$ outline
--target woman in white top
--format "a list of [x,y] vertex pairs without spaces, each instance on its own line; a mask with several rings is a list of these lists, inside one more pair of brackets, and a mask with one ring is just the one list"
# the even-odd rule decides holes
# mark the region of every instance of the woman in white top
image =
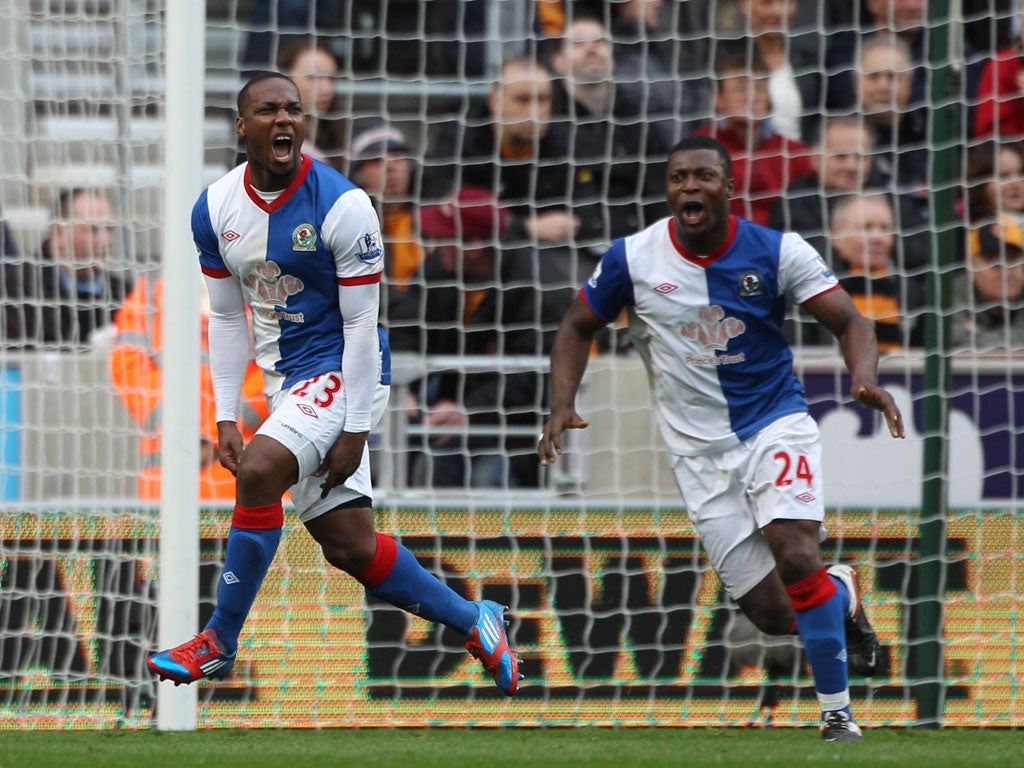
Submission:
[[741,32],[738,38],[720,40],[716,59],[742,52],[753,60],[758,58],[770,72],[769,97],[771,105],[771,130],[787,138],[809,144],[814,141],[819,115],[823,112],[820,43],[820,35],[795,28],[797,0],[736,0],[737,15],[732,26]]

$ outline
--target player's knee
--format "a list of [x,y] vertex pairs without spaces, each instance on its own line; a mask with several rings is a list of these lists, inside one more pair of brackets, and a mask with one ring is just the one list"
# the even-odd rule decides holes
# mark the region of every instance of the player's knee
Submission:
[[237,469],[236,484],[239,498],[280,498],[283,494],[294,481],[290,482],[285,468],[273,457],[259,453],[245,453]]
[[789,633],[794,619],[791,600],[778,574],[772,571],[762,581],[736,601],[743,612],[758,630],[768,635],[783,635]]
[[320,546],[325,560],[334,567],[355,576],[361,573],[371,564],[377,553],[377,538],[373,522],[373,514],[368,498],[360,497],[306,522],[307,528]]
[[777,570],[783,584],[790,585],[797,583],[813,573],[821,567],[819,536],[820,523],[810,520],[790,521],[790,520],[772,522],[768,535]]
[[325,560],[334,567],[353,575],[363,572],[373,559],[376,550],[374,541],[367,541],[361,537],[354,539],[333,540],[321,543],[321,547]]
[[761,616],[758,622],[754,623],[764,634],[772,636],[780,636],[790,634],[793,629],[794,618],[791,610],[783,610],[774,614]]
[[796,541],[778,551],[775,556],[777,569],[783,583],[788,585],[797,583],[813,573],[821,566],[820,555],[817,542],[807,543]]
[[790,634],[793,624],[793,616],[791,604],[787,600],[776,603],[763,603],[756,606],[749,606],[745,608],[744,613],[759,630],[767,635],[776,636]]

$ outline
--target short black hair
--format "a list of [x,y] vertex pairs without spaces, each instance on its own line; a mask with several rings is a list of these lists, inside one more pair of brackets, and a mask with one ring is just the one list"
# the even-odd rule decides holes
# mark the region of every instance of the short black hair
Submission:
[[237,102],[238,113],[242,114],[245,101],[251,88],[258,83],[270,79],[279,78],[295,85],[290,77],[279,72],[267,70],[257,72],[251,76],[238,93]]
[[727,180],[733,176],[731,157],[726,147],[719,141],[709,136],[701,135],[692,135],[682,139],[671,149],[669,156],[681,151],[700,150],[704,149],[716,152],[720,156]]

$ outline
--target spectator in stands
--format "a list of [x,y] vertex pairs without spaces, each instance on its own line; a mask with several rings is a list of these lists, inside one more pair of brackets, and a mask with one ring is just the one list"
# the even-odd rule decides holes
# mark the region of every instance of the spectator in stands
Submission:
[[751,59],[756,56],[764,65],[768,73],[768,93],[771,106],[770,120],[773,132],[793,141],[811,142],[817,132],[817,122],[822,110],[823,77],[820,62],[821,35],[805,31],[797,34],[794,29],[798,0],[738,0],[745,32],[741,37],[719,41],[717,47],[718,60],[744,56]]
[[920,344],[916,311],[922,306],[922,296],[917,283],[904,279],[898,271],[894,260],[895,224],[893,211],[889,198],[882,194],[847,196],[834,206],[830,230],[833,267],[841,285],[847,292],[862,315],[874,323],[879,351],[886,352]]
[[[490,39],[490,13],[499,13],[499,7],[488,0],[433,0],[425,3],[406,0],[406,12],[402,13],[400,8],[388,7],[387,20],[405,18],[404,29],[396,30],[402,37],[401,43],[392,40],[388,51],[405,50],[413,68],[418,68],[422,52],[409,44],[409,38],[420,38],[420,21],[417,5],[422,10],[427,41],[425,56],[428,62],[428,73],[443,74],[460,78],[478,78],[486,74]],[[365,0],[381,9],[387,7],[378,0]],[[394,71],[389,65],[388,72]]]
[[993,222],[1000,216],[1007,216],[1024,221],[1024,143],[1001,143],[987,141],[971,147],[968,152],[966,171],[967,185],[965,217],[968,224],[974,227]]
[[464,186],[484,187],[501,198],[510,216],[510,226],[514,234],[521,231],[529,239],[546,243],[567,243],[580,224],[569,210],[567,187],[572,174],[565,157],[567,149],[563,135],[551,130],[552,79],[549,70],[525,54],[503,60],[496,80],[485,101],[475,105],[464,119],[438,126],[424,161],[422,195],[423,202],[437,202]]
[[[392,350],[434,355],[460,355],[470,360],[484,356],[536,355],[539,351],[534,313],[535,295],[528,250],[500,248],[500,237],[508,222],[507,212],[488,189],[465,187],[445,203],[424,206],[420,211],[422,236],[434,244],[414,282],[393,302],[390,332]],[[432,374],[415,386],[420,414],[418,419],[429,431],[422,453],[416,456],[411,473],[413,482],[435,486],[509,487],[537,485],[536,462],[532,454],[544,390],[543,377],[532,370],[524,373],[444,371]],[[529,436],[502,437],[506,426],[530,426]],[[493,434],[467,434],[467,427],[492,427]]]
[[1015,10],[1021,7],[1018,0],[960,0],[960,7],[963,19],[962,24],[965,43],[981,61],[982,68],[986,58],[1004,47],[1012,46],[1020,33],[1024,32],[1019,25],[1014,23]]
[[339,117],[342,111],[336,96],[336,86],[339,70],[339,62],[332,49],[323,40],[312,37],[302,37],[294,40],[282,48],[277,62],[278,70],[291,78],[299,90],[302,102],[308,111],[307,124],[307,138],[302,147],[303,153],[340,168],[342,164],[342,154],[346,146],[347,121]]
[[570,199],[580,225],[576,239],[576,246],[586,250],[593,266],[613,239],[629,234],[664,216],[666,212],[663,191],[665,164],[672,138],[656,123],[648,123],[641,88],[635,83],[615,83],[613,75],[616,69],[612,46],[602,22],[596,18],[577,15],[568,24],[551,59],[551,67],[558,76],[553,91],[552,120],[568,141],[573,177]]
[[319,38],[326,40],[343,34],[347,25],[351,31],[351,24],[345,17],[346,5],[335,0],[252,0],[248,19],[251,30],[247,38],[245,50],[242,57],[243,67],[243,76],[262,70],[271,69],[282,50],[298,39],[308,39],[311,25]]
[[[812,161],[816,172],[789,185],[784,195],[775,202],[769,224],[772,228],[800,233],[819,253],[826,253],[831,208],[838,200],[850,194],[861,194],[868,190],[882,191],[888,188],[887,179],[873,159],[873,142],[871,133],[860,118],[849,116],[827,118]],[[930,249],[930,229],[926,208],[916,196],[889,194],[896,216],[896,230],[901,236],[897,239],[896,262],[902,269],[917,269],[928,264]]]
[[114,211],[106,196],[96,191],[77,188],[61,192],[57,197],[48,239],[44,242],[38,259],[11,262],[4,265],[3,341],[5,345],[66,350],[84,350],[110,330],[114,314],[131,289],[131,278],[107,269],[114,243]]
[[979,77],[977,91],[977,103],[973,115],[972,137],[977,138],[998,138],[1017,141],[1024,140],[1024,25],[1024,12],[1022,12],[1018,33],[1021,37],[1001,49],[985,61]]
[[953,345],[966,347],[978,352],[996,349],[1022,350],[1024,346],[1024,234],[1020,221],[1001,216],[998,220],[971,231],[968,236],[968,254],[965,274],[958,275],[954,294],[958,306],[963,308],[954,315],[951,333]]
[[929,41],[928,14],[927,0],[865,0],[861,3],[853,3],[848,0],[829,0],[826,12],[826,25],[829,32],[826,58],[827,82],[827,106],[831,111],[846,110],[858,104],[856,81],[858,54],[868,39],[876,36],[895,37],[903,44],[907,57],[906,73],[909,84],[909,100],[913,103],[920,103],[927,97]]
[[424,256],[424,250],[419,238],[415,196],[415,166],[407,139],[400,130],[378,119],[371,119],[355,126],[350,151],[350,179],[368,193],[374,202],[380,218],[385,246],[385,279],[388,292],[404,290],[419,268]]
[[[533,0],[533,28],[542,42],[553,42],[556,49],[559,39],[564,32],[569,21],[579,16],[603,18],[608,5],[608,0]],[[545,48],[546,52],[551,53],[549,49]]]
[[609,5],[611,16],[610,37],[613,43],[613,55],[616,79],[639,90],[648,119],[657,122],[672,142],[678,139],[689,121],[695,127],[700,115],[708,110],[707,84],[699,77],[680,77],[683,65],[680,60],[682,41],[667,28],[662,0],[620,0]]
[[912,101],[912,70],[909,50],[904,42],[891,34],[869,38],[862,47],[855,78],[858,114],[862,115],[872,131],[876,158],[882,169],[902,191],[924,197],[928,192],[927,117],[921,103]]
[[[462,185],[488,189],[501,198],[510,219],[504,233],[504,241],[533,247],[533,282],[543,290],[536,322],[544,329],[543,338],[549,341],[581,282],[594,268],[589,254],[572,246],[582,218],[573,211],[574,166],[568,161],[568,126],[551,124],[552,79],[550,71],[527,56],[515,56],[503,61],[498,77],[485,102],[474,107],[465,120],[439,126],[424,163],[423,201],[436,202]],[[591,188],[585,213],[603,220]]]
[[[141,470],[138,478],[139,499],[159,501],[161,489],[160,434],[163,420],[174,415],[162,412],[163,378],[163,342],[162,305],[163,279],[155,275],[145,275],[140,277],[116,316],[116,334],[110,351],[109,366],[113,387],[142,431],[140,439]],[[199,498],[203,501],[235,502],[235,476],[219,463],[218,433],[212,379],[208,358],[207,327],[209,320],[208,308],[203,307],[201,343],[203,358],[200,370],[200,453]],[[246,442],[252,439],[257,429],[269,415],[262,373],[254,361],[250,360],[242,387],[239,427]]]
[[731,156],[735,193],[731,205],[733,213],[763,225],[768,225],[774,205],[785,186],[814,173],[810,149],[805,145],[775,133],[768,118],[770,111],[767,70],[759,58],[740,55],[720,61],[715,68],[715,120],[696,133],[715,138],[726,146]]

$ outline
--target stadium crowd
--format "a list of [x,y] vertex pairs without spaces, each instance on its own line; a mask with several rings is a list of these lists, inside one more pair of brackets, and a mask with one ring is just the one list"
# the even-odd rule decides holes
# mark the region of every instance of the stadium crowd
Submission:
[[[341,34],[325,3],[293,3],[304,15],[297,27],[316,17],[316,36],[253,34],[239,68],[276,69],[295,79],[311,122],[306,153],[333,165],[369,192],[381,221],[387,259],[381,307],[397,351],[452,355],[548,355],[559,319],[610,243],[665,216],[664,165],[669,149],[685,135],[708,135],[726,144],[732,156],[736,189],[732,213],[764,225],[799,233],[817,249],[875,327],[883,352],[919,346],[928,307],[926,279],[937,267],[932,221],[952,219],[958,229],[951,339],[957,347],[977,352],[1024,350],[1024,24],[963,24],[962,177],[956,210],[938,211],[932,206],[928,106],[934,82],[927,0],[874,0],[804,3],[797,0],[697,0],[674,10],[660,0],[535,0],[530,6],[535,38],[502,61],[485,96],[462,109],[431,117],[420,146],[406,127],[386,119],[352,120],[336,97],[338,80],[355,77],[353,56],[341,57]],[[4,233],[4,311],[0,338],[5,345],[45,349],[83,349],[104,325],[112,327],[136,277],[104,272],[112,215],[108,202],[88,189],[70,188],[57,195],[53,227],[42,253],[18,253]],[[431,374],[410,388],[411,400],[399,404],[413,421],[433,424],[409,470],[438,484],[536,485],[530,440],[452,439],[462,424],[491,425],[496,433],[537,424],[546,408],[546,375],[495,371]],[[461,51],[431,49],[430,68],[463,76],[483,75],[486,58],[476,43],[487,3],[465,2],[455,24],[468,42]],[[629,337],[619,322],[595,340],[594,354],[629,354]],[[787,328],[795,345],[828,343],[791,307]],[[276,0],[256,0],[252,16],[288,21]],[[435,2],[433,23],[444,23],[459,3]],[[501,461],[450,462],[452,456],[498,457]],[[965,16],[985,5],[964,0]]]

